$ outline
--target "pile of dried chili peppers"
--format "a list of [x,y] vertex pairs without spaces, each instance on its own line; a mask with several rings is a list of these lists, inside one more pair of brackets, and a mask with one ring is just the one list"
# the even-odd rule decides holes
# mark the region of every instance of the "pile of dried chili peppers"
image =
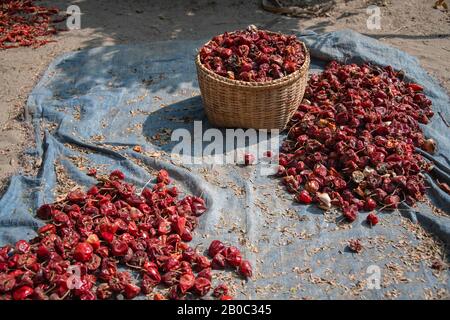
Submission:
[[203,65],[217,74],[231,79],[252,82],[265,82],[284,77],[300,69],[305,61],[305,55],[304,48],[302,44],[295,35],[287,35],[276,33],[272,33],[262,30],[257,30],[255,27],[251,26],[245,30],[241,30],[216,36],[203,47],[200,51],[200,59]]
[[[169,185],[171,180],[166,170],[159,170],[156,183],[152,189],[145,188],[139,195],[134,185],[125,182],[123,173],[117,170],[108,176],[98,177],[98,183],[86,192],[79,189],[71,191],[64,200],[51,204],[45,204],[37,210],[37,216],[48,223],[38,230],[38,236],[29,241],[20,240],[14,245],[0,246],[0,300],[48,300],[77,299],[84,300],[124,298],[132,299],[140,295],[146,295],[156,300],[168,299],[183,299],[201,297],[211,292],[212,297],[223,300],[232,300],[227,284],[221,283],[212,288],[212,270],[232,269],[244,278],[252,277],[252,268],[249,262],[243,258],[239,249],[216,240],[212,241],[208,250],[209,258],[187,244],[192,240],[192,233],[198,223],[198,219],[207,209],[203,198],[188,195],[181,198],[177,187]],[[139,275],[138,282],[124,267]],[[96,170],[90,170],[89,175],[96,175]]]
[[[332,61],[322,73],[311,76],[303,101],[288,126],[288,138],[282,145],[279,160],[280,165],[278,173],[289,192],[293,193],[297,201],[304,204],[314,203],[326,210],[333,207],[340,208],[348,221],[355,221],[360,210],[371,211],[378,207],[393,209],[403,202],[412,205],[423,198],[426,188],[423,172],[430,170],[431,166],[422,156],[415,152],[416,146],[432,154],[436,145],[433,139],[425,139],[419,124],[427,124],[433,115],[430,101],[425,95],[420,85],[403,81],[404,74],[388,66],[383,67],[367,64],[359,66],[354,64],[344,65]],[[368,214],[367,220],[372,226],[378,222],[376,213]]]
[[28,0],[24,1],[18,0],[0,0],[0,49],[5,49],[14,48],[22,46],[26,46],[39,47],[53,41],[45,37],[56,34],[59,30],[53,25],[66,19],[66,15],[61,16],[58,9],[35,5],[33,0]]

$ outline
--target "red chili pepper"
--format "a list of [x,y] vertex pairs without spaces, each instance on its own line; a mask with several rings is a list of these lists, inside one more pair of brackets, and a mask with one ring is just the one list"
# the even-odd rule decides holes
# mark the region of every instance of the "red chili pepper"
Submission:
[[378,216],[373,213],[369,213],[367,217],[367,221],[371,226],[375,226],[379,221]]
[[52,22],[52,17],[59,14],[59,10],[55,8],[48,8],[41,6],[36,6],[33,1],[20,1],[8,0],[2,2],[0,14],[0,25],[1,23],[0,33],[6,35],[0,39],[0,49],[5,49],[14,48],[20,46],[29,46],[38,47],[55,40],[41,39],[40,38],[54,34],[58,31],[50,24],[64,21],[67,17],[67,15],[53,19]]

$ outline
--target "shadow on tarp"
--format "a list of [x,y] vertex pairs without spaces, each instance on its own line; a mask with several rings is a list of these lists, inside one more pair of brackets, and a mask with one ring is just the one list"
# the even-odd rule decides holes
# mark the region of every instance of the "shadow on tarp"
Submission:
[[[243,143],[246,148],[256,147],[258,143],[265,143],[269,147],[269,140],[271,137],[270,130],[267,130],[267,136],[261,135],[258,130],[250,129],[237,129],[249,134],[256,133],[257,141],[251,141],[248,137],[242,142],[237,140],[231,133],[227,134],[227,130],[234,130],[238,128],[216,128],[211,126],[204,111],[202,103],[201,96],[194,97],[179,101],[156,110],[148,115],[143,125],[142,133],[151,143],[158,144],[158,139],[155,139],[160,136],[162,127],[172,133],[177,130],[182,134],[191,139],[187,139],[191,147],[190,154],[194,155],[196,151],[204,151],[206,147],[215,142],[215,140],[209,141],[204,139],[205,132],[212,129],[221,135],[223,143],[218,144],[224,146],[218,152],[211,155],[223,155],[227,152],[234,152],[237,148],[242,147],[239,143]],[[170,153],[177,144],[183,142],[184,137],[173,141],[165,141],[159,145],[162,151]],[[234,138],[231,150],[226,150],[227,139]],[[200,142],[201,150],[194,150],[195,142]],[[194,122],[198,123],[196,128]],[[258,150],[261,152],[267,151],[265,150]]]
[[47,88],[59,95],[54,97],[62,100],[76,96],[82,96],[92,93],[94,88],[96,92],[103,90],[109,92],[123,92],[145,88],[151,93],[156,93],[163,90],[169,94],[173,93],[180,88],[180,84],[193,82],[192,73],[196,73],[193,64],[185,62],[187,56],[195,57],[197,45],[192,46],[192,41],[189,41],[187,46],[183,45],[176,49],[171,46],[161,45],[159,52],[154,54],[142,55],[142,51],[146,51],[146,45],[137,46],[135,51],[126,46],[114,46],[100,47],[89,50],[79,51],[72,55],[66,55],[55,68],[55,76],[58,81],[52,81],[52,85]]

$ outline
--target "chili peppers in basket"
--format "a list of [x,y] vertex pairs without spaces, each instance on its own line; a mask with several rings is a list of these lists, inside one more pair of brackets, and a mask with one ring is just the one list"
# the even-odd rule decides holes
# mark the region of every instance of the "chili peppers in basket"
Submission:
[[[200,216],[207,210],[203,198],[188,195],[179,200],[177,187],[168,187],[170,179],[166,170],[159,170],[156,183],[152,189],[145,188],[141,194],[137,194],[135,186],[124,181],[125,175],[116,169],[107,177],[99,177],[97,185],[93,186],[86,192],[75,190],[69,192],[65,200],[41,206],[37,211],[37,217],[50,221],[38,230],[38,236],[30,241],[20,240],[13,246],[0,247],[0,300],[22,300],[27,299],[48,300],[75,299],[86,300],[115,298],[121,295],[130,300],[141,294],[152,295],[155,300],[185,298],[206,295],[210,290],[212,277],[210,260],[188,245]],[[209,252],[223,252],[224,262],[233,266],[242,276],[251,277],[251,265],[243,260],[240,251],[235,247],[226,247],[216,240],[211,245]],[[215,297],[222,299],[231,299],[225,287],[213,291]],[[135,280],[129,271],[121,271],[125,267],[139,273],[139,282]],[[164,294],[155,291],[156,286],[166,287],[168,291]],[[97,175],[91,169],[88,174]]]
[[253,25],[245,30],[237,31],[216,36],[203,47],[200,50],[199,54],[201,63],[208,69],[224,77],[235,80],[263,82],[281,78],[294,72],[300,69],[305,60],[305,54],[303,44],[293,35],[286,35],[259,30],[257,30]]
[[[423,92],[423,88],[418,84],[404,82],[402,71],[395,71],[391,66],[383,67],[367,64],[359,66],[354,64],[344,65],[332,61],[322,73],[311,76],[303,101],[288,126],[288,136],[281,146],[278,174],[290,193],[294,193],[297,201],[304,204],[313,202],[326,209],[333,207],[340,208],[348,221],[355,221],[360,210],[372,211],[377,207],[394,209],[402,202],[412,206],[417,201],[422,199],[425,192],[425,181],[423,173],[431,169],[431,165],[422,156],[415,152],[416,147],[421,148],[428,152],[434,152],[435,144],[433,140],[424,137],[419,124],[427,124],[432,116],[431,102]],[[372,215],[367,218],[371,225],[378,224],[378,216]]]
[[0,0],[0,49],[6,49],[24,46],[38,47],[53,41],[46,38],[57,33],[58,31],[53,24],[66,20],[66,16],[60,16],[57,8],[49,8],[35,5],[33,0]]

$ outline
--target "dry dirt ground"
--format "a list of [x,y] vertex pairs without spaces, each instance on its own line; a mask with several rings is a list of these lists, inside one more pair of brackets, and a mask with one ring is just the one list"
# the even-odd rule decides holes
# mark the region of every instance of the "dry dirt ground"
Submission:
[[[37,49],[21,48],[0,51],[0,188],[6,186],[11,175],[18,172],[27,173],[34,168],[24,161],[23,150],[33,142],[32,132],[24,114],[24,106],[29,93],[50,62],[60,54],[83,48],[116,44],[145,42],[157,40],[209,38],[216,34],[244,27],[251,24],[277,31],[284,31],[311,29],[317,32],[324,32],[347,28],[369,35],[403,50],[419,58],[424,68],[437,78],[448,91],[450,91],[450,23],[449,14],[433,8],[434,0],[380,1],[348,0],[336,0],[337,4],[327,16],[316,18],[297,18],[278,15],[262,10],[260,0],[244,1],[208,0],[148,1],[78,0],[70,1],[55,0],[39,2],[56,6],[65,11],[70,4],[79,5],[82,13],[80,30],[63,32],[55,37],[56,42]],[[366,10],[368,6],[375,3],[381,6],[381,30],[369,30],[366,23],[368,16]]]

